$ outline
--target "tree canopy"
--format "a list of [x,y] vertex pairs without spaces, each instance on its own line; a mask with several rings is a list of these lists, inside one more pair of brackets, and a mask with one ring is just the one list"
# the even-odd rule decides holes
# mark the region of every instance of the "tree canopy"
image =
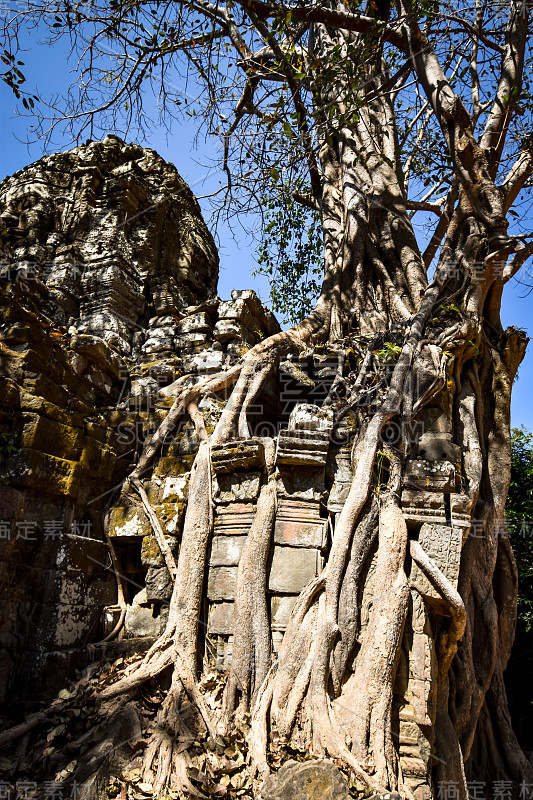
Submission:
[[[528,224],[532,167],[530,49],[528,41],[528,3],[436,2],[267,3],[262,0],[243,0],[222,5],[202,0],[183,2],[61,2],[6,3],[3,31],[6,45],[2,58],[6,67],[2,76],[29,112],[37,114],[39,134],[47,140],[59,125],[77,139],[110,130],[137,133],[154,124],[170,124],[184,114],[195,118],[206,133],[217,138],[228,183],[212,197],[215,207],[230,215],[249,210],[266,212],[263,229],[277,230],[272,205],[299,242],[305,229],[312,233],[287,262],[287,243],[269,240],[269,255],[260,249],[259,264],[270,275],[277,262],[280,276],[290,271],[293,281],[302,278],[301,291],[316,295],[316,235],[311,213],[323,210],[324,149],[343,139],[349,142],[353,126],[368,130],[365,143],[356,147],[360,166],[370,165],[375,151],[397,175],[410,215],[414,215],[428,243],[422,259],[427,267],[433,262],[462,185],[481,215],[487,217],[487,202],[472,189],[485,170],[506,195],[504,214],[509,216],[516,238],[499,246],[498,270],[507,278],[518,271],[530,253]],[[18,50],[21,32],[30,29],[52,45],[61,38],[70,41],[75,78],[66,96],[51,98],[26,93],[24,69]],[[305,311],[305,305],[285,308],[274,283],[274,303],[291,317]],[[372,197],[371,169],[359,189]],[[311,212],[304,224],[302,212],[293,213],[295,201]],[[156,98],[156,119],[150,93]],[[505,266],[515,252],[514,266]]]

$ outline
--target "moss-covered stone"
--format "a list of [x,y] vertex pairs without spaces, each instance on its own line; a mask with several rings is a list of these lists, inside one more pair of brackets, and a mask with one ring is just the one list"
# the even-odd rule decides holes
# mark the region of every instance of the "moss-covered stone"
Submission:
[[39,415],[59,422],[70,427],[84,428],[85,420],[84,415],[76,411],[70,409],[67,411],[63,409],[51,402],[22,389],[20,392],[20,405],[21,411],[32,412]]
[[109,525],[109,535],[111,538],[130,539],[141,539],[150,534],[152,529],[144,511],[141,507],[131,506],[117,506],[111,510]]
[[[110,511],[109,534],[111,538],[136,539],[141,539],[152,534],[152,526],[142,506],[119,506]],[[185,511],[185,503],[165,503],[158,505],[154,505],[153,509],[158,518],[164,533],[174,535],[180,533]]]
[[190,455],[177,456],[171,455],[167,455],[160,458],[154,470],[154,476],[159,477],[176,476],[191,470],[194,456]]
[[80,464],[84,470],[93,476],[103,477],[112,475],[116,461],[116,455],[114,451],[106,445],[91,437],[86,437],[85,444],[80,459]]
[[66,408],[70,398],[69,392],[45,374],[38,374],[34,376],[25,372],[24,384],[24,388],[31,393],[44,399],[64,409]]
[[38,415],[38,414],[22,414],[24,424],[21,439],[22,446],[60,457],[72,461],[78,461],[83,450],[84,434],[81,429],[63,424]]
[[14,380],[9,378],[5,378],[0,383],[0,406],[10,408],[18,408],[20,405],[20,388]]
[[[165,561],[164,557],[160,549],[155,534],[151,534],[143,538],[141,549],[141,561],[143,565],[155,567],[164,565]],[[177,550],[178,538],[170,535],[165,535],[165,540],[173,553]]]
[[9,482],[15,486],[30,487],[34,490],[42,491],[54,495],[76,497],[80,490],[81,467],[78,463],[34,450],[26,448],[22,448],[6,458],[3,470]]

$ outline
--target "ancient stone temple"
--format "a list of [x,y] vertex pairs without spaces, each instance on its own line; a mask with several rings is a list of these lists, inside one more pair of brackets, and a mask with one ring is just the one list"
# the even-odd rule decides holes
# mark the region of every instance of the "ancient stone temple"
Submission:
[[[0,694],[7,699],[53,697],[69,673],[103,655],[146,650],[164,629],[173,582],[141,498],[117,490],[137,459],[145,439],[158,427],[174,400],[164,389],[184,375],[192,386],[200,377],[229,369],[258,341],[280,330],[276,319],[252,291],[236,291],[224,302],[216,296],[219,257],[192,193],[174,169],[155,153],[110,136],[63,153],[47,157],[0,183],[1,256],[0,273],[0,338],[2,381],[0,385]],[[337,372],[338,350],[324,345],[283,362],[248,412],[249,436],[211,447],[213,525],[200,633],[205,663],[224,671],[231,666],[237,569],[262,486],[268,481],[263,437],[274,438],[278,504],[268,566],[268,596],[273,653],[277,653],[297,596],[324,568],[336,522],[353,478],[353,421],[348,414],[335,428],[332,405],[324,406]],[[401,503],[408,526],[429,558],[456,588],[462,543],[470,523],[470,510],[458,466],[461,455],[453,442],[450,410],[436,402],[424,410],[407,465]],[[436,619],[449,615],[448,606],[415,562],[410,575],[411,609],[395,687],[395,729],[404,777],[419,800],[430,796],[435,706],[432,690],[437,663],[433,632]],[[153,469],[141,479],[171,553],[178,554],[190,472],[199,443],[193,424],[186,420],[164,444]],[[228,398],[219,393],[200,401],[207,433],[212,433]],[[425,385],[419,387],[413,402],[424,400],[441,379],[428,356]],[[359,618],[350,622],[364,630],[373,598],[364,589],[358,599]],[[116,571],[121,576],[127,612],[117,602]],[[375,570],[376,545],[365,563],[367,572]]]

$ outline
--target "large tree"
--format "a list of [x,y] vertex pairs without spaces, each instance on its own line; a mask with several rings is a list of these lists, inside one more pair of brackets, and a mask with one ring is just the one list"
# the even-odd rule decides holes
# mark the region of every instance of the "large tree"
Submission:
[[[147,85],[156,91],[163,111],[172,114],[183,101],[181,75],[199,96],[186,107],[219,136],[227,184],[221,194],[231,213],[251,207],[266,196],[288,197],[318,215],[323,235],[323,282],[315,307],[297,325],[257,344],[233,369],[185,388],[179,380],[172,386],[176,399],[160,429],[147,444],[124,489],[137,484],[180,416],[189,413],[204,441],[207,436],[196,404],[204,394],[234,386],[220,421],[195,458],[168,626],[136,671],[101,693],[104,702],[131,691],[173,664],[174,677],[159,716],[159,727],[147,751],[156,770],[155,791],[163,789],[173,769],[180,769],[179,708],[186,694],[195,700],[211,733],[215,728],[198,687],[198,628],[211,519],[209,446],[249,435],[247,410],[282,356],[326,342],[341,347],[347,336],[358,353],[358,370],[348,376],[341,357],[334,405],[339,419],[350,409],[356,426],[352,456],[355,472],[346,502],[336,522],[326,567],[298,598],[277,663],[271,661],[265,597],[265,570],[276,505],[276,482],[270,479],[262,490],[239,570],[233,670],[225,691],[224,724],[231,728],[237,715],[253,714],[249,742],[252,772],[266,773],[270,731],[289,739],[297,722],[313,751],[339,759],[370,787],[409,792],[393,737],[393,691],[412,599],[407,575],[415,563],[430,580],[448,612],[433,619],[438,666],[431,689],[435,699],[436,780],[455,782],[466,798],[466,778],[531,781],[531,770],[512,732],[502,675],[510,655],[516,614],[517,574],[509,539],[500,535],[510,477],[510,400],[512,383],[525,350],[525,336],[515,329],[503,330],[500,320],[501,293],[533,252],[530,231],[508,234],[509,216],[524,199],[533,170],[533,144],[527,74],[530,2],[511,0],[506,5],[458,2],[453,8],[433,0],[288,2],[236,0],[224,5],[203,0],[115,0],[76,5],[66,1],[18,3],[7,23],[6,79],[30,107],[17,63],[16,40],[25,25],[50,29],[52,37],[68,36],[80,57],[80,81],[62,101],[40,109],[43,134],[65,121],[79,134],[118,119],[142,122]],[[400,500],[413,423],[438,394],[461,452],[461,475],[476,526],[462,550],[458,592],[409,533]],[[373,595],[366,626],[360,627],[357,603],[363,589]],[[419,216],[427,227],[436,220],[423,253],[413,227]],[[392,420],[402,435],[391,447],[385,439]],[[274,474],[273,441],[265,441],[268,472]],[[368,555],[377,541],[376,569],[368,570]]]

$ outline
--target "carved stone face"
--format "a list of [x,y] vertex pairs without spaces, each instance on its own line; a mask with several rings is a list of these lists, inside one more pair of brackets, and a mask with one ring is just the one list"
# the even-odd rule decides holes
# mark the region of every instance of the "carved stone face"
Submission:
[[135,333],[145,328],[150,318],[177,313],[214,295],[218,276],[218,258],[213,240],[203,221],[197,202],[174,168],[152,151],[133,145],[127,145],[115,136],[109,136],[102,142],[92,142],[68,152],[46,157],[0,183],[0,215],[5,233],[0,241],[0,255],[11,280],[29,276],[47,287],[57,308],[48,313],[60,323],[102,338],[123,354],[129,354]]

